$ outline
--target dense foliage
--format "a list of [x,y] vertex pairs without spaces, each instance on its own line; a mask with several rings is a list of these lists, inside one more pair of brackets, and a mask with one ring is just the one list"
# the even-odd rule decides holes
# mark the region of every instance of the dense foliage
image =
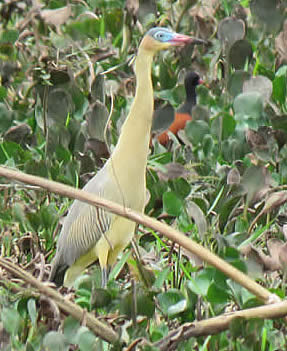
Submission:
[[[176,109],[184,100],[183,78],[186,71],[197,70],[206,83],[197,88],[198,104],[193,111],[193,119],[176,137],[171,135],[168,147],[161,146],[153,137],[147,172],[149,196],[146,213],[176,227],[281,297],[285,297],[286,284],[287,238],[285,204],[287,197],[287,44],[286,2],[278,0],[148,1],[101,0],[73,1],[20,1],[8,0],[0,4],[0,164],[81,188],[102,165],[117,140],[122,123],[128,112],[134,94],[135,80],[131,63],[143,33],[152,26],[160,25],[207,40],[210,44],[205,47],[188,47],[163,53],[156,58],[153,71],[156,107],[168,102]],[[83,307],[110,322],[120,333],[127,345],[141,337],[153,343],[165,337],[169,331],[186,322],[205,319],[230,311],[257,306],[261,303],[249,292],[212,267],[208,266],[161,235],[140,226],[136,238],[138,250],[130,247],[121,255],[111,274],[108,289],[100,289],[100,272],[95,266],[76,282],[76,291],[69,297]],[[105,350],[118,348],[101,340],[79,322],[59,312],[55,304],[0,267],[0,349],[7,350]],[[0,206],[1,254],[43,280],[47,280],[50,261],[54,255],[61,219],[72,201],[38,188],[14,183],[1,178]],[[285,325],[281,320],[242,319],[231,325],[229,330],[218,334],[181,340],[177,350],[286,350]]]

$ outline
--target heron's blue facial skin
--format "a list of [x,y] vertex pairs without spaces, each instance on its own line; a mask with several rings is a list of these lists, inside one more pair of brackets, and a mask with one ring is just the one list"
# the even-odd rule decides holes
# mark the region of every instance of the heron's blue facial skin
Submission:
[[171,41],[172,41],[173,37],[174,39],[175,33],[165,28],[161,28],[158,27],[150,29],[147,33],[147,35],[149,35],[156,40],[163,43],[167,43]]

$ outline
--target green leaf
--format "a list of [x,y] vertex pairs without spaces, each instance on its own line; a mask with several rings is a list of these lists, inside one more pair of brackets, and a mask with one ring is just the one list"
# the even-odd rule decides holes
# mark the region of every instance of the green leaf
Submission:
[[211,303],[216,304],[227,303],[229,298],[229,293],[225,290],[227,289],[222,289],[220,286],[213,282],[209,287],[207,293],[207,298]]
[[16,335],[19,332],[23,321],[16,309],[8,308],[4,307],[1,312],[1,319],[4,327],[6,331],[12,335]]
[[243,93],[239,95],[235,98],[233,106],[235,113],[235,119],[243,129],[247,127],[256,129],[261,123],[262,118],[263,114],[263,99],[260,93],[254,92],[246,92],[248,93]]
[[213,278],[213,276],[212,278],[213,273],[209,271],[204,271],[199,274],[193,279],[188,281],[187,286],[191,291],[198,295],[202,296],[206,296],[207,292]]
[[7,94],[7,89],[5,87],[1,86],[0,87],[0,100],[2,100],[6,98]]
[[167,267],[162,270],[159,271],[156,279],[153,285],[156,288],[161,289],[163,286],[164,282],[167,278],[167,277],[170,272],[170,268],[168,267]]
[[178,290],[174,289],[170,289],[169,291],[162,293],[157,296],[158,301],[164,313],[171,317],[172,317],[186,310],[187,305],[187,301],[184,295]]
[[276,73],[275,79],[273,81],[273,92],[272,96],[274,100],[278,101],[281,105],[282,104],[286,103],[287,95],[287,65],[285,65],[280,68]]
[[0,103],[0,131],[1,133],[6,131],[11,125],[12,123],[13,113],[7,109],[7,107],[2,103]]
[[[137,289],[136,291],[136,295],[137,315],[141,315],[146,316],[150,319],[153,315],[155,310],[155,304],[153,299],[153,295],[148,291],[141,289]],[[130,317],[132,316],[133,300],[133,294],[131,291],[126,294],[125,294],[121,300],[120,305],[120,312]]]
[[168,191],[163,194],[163,210],[168,214],[172,216],[178,216],[181,214],[183,206],[183,202],[182,199],[177,196],[177,194],[171,191]]
[[80,326],[80,325],[79,321],[70,316],[68,316],[64,321],[64,335],[66,340],[69,340],[69,343],[72,344],[76,344],[78,341],[78,333]]
[[201,120],[195,120],[197,121],[192,121],[188,122],[185,128],[185,132],[188,138],[191,142],[192,144],[197,145],[202,142],[202,140],[205,135],[210,133],[210,130],[208,125],[205,121]]
[[219,140],[224,140],[231,136],[234,131],[236,126],[236,122],[234,118],[229,114],[227,113],[223,113],[223,114],[214,119],[211,124],[211,133],[216,136]]
[[178,178],[169,182],[170,188],[174,193],[182,199],[185,199],[189,194],[191,190],[191,187],[189,183],[183,178]]
[[53,331],[49,331],[45,336],[43,340],[43,345],[46,349],[48,351],[65,351],[69,349],[69,347],[66,342],[64,335],[58,332]]
[[38,314],[37,311],[35,299],[31,298],[30,300],[29,298],[27,305],[29,316],[31,320],[33,326],[36,326]]
[[17,40],[19,36],[19,32],[16,30],[12,30],[11,28],[10,30],[6,30],[1,33],[0,39],[0,43],[10,43],[14,44],[16,40]]
[[79,339],[78,344],[80,348],[81,351],[92,350],[96,350],[96,346],[97,340],[96,336],[90,331],[88,330],[86,330],[79,335]]

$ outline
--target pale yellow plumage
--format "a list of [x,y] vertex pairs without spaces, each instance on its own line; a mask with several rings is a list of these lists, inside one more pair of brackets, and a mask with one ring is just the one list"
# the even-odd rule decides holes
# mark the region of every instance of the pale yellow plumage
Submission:
[[[177,34],[162,28],[154,28],[148,32],[141,43],[136,60],[135,69],[137,84],[135,98],[128,116],[122,128],[118,142],[111,156],[103,167],[85,186],[84,190],[98,195],[140,212],[144,210],[146,187],[146,168],[153,111],[153,90],[151,76],[151,67],[154,54],[158,51],[176,45],[193,41],[189,37]],[[93,207],[76,200],[72,205],[66,218],[58,241],[56,255],[52,263],[50,279],[58,285],[62,284],[63,277],[65,286],[71,286],[78,275],[89,265],[98,259],[103,273],[103,286],[107,281],[107,269],[114,264],[119,253],[126,247],[133,237],[135,226],[134,222],[107,212],[101,209]]]

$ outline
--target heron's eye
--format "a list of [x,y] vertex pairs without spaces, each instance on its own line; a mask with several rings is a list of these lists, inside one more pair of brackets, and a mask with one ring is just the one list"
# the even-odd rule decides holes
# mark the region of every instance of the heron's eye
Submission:
[[158,40],[163,40],[165,37],[164,33],[160,32],[159,32],[155,34],[155,38]]

